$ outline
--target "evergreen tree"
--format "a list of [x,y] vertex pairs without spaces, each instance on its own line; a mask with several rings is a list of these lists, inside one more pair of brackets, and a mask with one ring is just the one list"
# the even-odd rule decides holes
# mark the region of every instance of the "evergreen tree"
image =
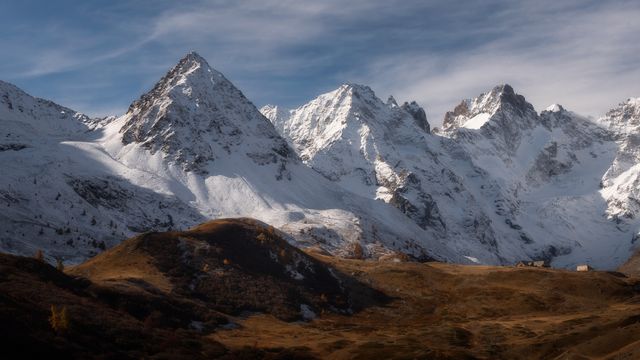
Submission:
[[57,259],[57,262],[56,267],[58,271],[63,272],[64,270],[64,265],[62,259]]

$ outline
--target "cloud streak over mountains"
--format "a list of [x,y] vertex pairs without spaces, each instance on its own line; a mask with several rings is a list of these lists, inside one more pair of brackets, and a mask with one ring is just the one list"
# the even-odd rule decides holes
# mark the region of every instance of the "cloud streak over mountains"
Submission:
[[60,2],[48,9],[29,1],[0,5],[0,18],[8,29],[0,44],[7,55],[0,65],[0,78],[14,82],[29,91],[92,114],[123,113],[130,101],[152,85],[153,81],[188,50],[196,50],[233,81],[259,106],[267,102],[295,106],[346,81],[370,84],[381,98],[393,93],[399,100],[415,99],[426,106],[431,122],[439,123],[445,111],[452,108],[464,97],[472,97],[498,83],[510,83],[540,109],[556,101],[582,114],[598,116],[627,97],[640,96],[640,42],[636,40],[640,29],[640,4],[632,1],[484,1],[480,3],[457,1],[279,1],[264,0],[235,2],[211,1],[155,2],[153,7],[142,1],[122,2],[113,4]]

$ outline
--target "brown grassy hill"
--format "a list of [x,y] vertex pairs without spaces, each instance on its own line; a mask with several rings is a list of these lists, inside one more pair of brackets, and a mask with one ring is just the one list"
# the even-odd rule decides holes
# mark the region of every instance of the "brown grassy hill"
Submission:
[[[251,219],[216,220],[184,232],[150,233],[140,235],[64,273],[34,259],[0,254],[0,355],[1,359],[50,357],[124,359],[128,358],[187,359],[214,358],[239,359],[286,359],[307,358],[364,359],[640,359],[640,279],[609,272],[577,272],[550,269],[472,266],[432,263],[402,262],[401,257],[387,261],[339,259],[311,251],[305,253],[289,245],[274,229]],[[51,306],[67,310],[69,328],[55,331],[50,324]],[[318,317],[310,321],[295,321],[311,311]]]
[[285,347],[295,345],[308,347],[316,356],[335,359],[602,359],[640,359],[640,280],[614,273],[600,272],[579,273],[565,270],[505,267],[467,266],[437,263],[399,263],[337,259],[315,254],[320,259],[395,298],[385,307],[371,307],[349,317],[329,314],[307,324],[285,323],[267,315],[254,316],[241,321],[242,328],[217,332],[210,337],[234,349],[253,344],[259,347]]
[[[147,233],[128,240],[120,245],[68,271],[71,274],[86,278],[105,287],[148,294],[161,294],[201,303],[224,313],[237,315],[243,312],[267,312],[281,319],[289,321],[301,319],[303,307],[316,313],[329,311],[349,313],[369,304],[386,300],[383,295],[365,287],[287,243],[274,228],[252,219],[223,219],[209,222],[183,232]],[[206,319],[196,319],[206,324]]]
[[[191,330],[156,326],[146,323],[124,309],[110,304],[105,297],[106,290],[84,279],[71,277],[60,272],[53,267],[36,259],[0,254],[0,358],[5,359],[79,358],[136,359],[152,355],[159,357],[185,359],[224,356],[228,351],[219,343],[204,340],[200,334]],[[56,331],[51,325],[52,306],[67,313],[67,326]],[[119,301],[142,307],[153,306],[145,303],[145,299],[118,294]],[[157,307],[167,311],[181,308],[176,304],[172,307],[169,300]]]
[[[3,359],[54,356],[64,356],[68,358],[141,358],[146,357],[169,358],[309,358],[304,349],[239,349],[232,351],[204,336],[226,326],[235,326],[228,320],[234,316],[255,312],[266,313],[283,320],[298,320],[311,313],[351,313],[369,305],[381,304],[388,299],[382,294],[363,285],[288,244],[274,229],[251,219],[229,219],[209,222],[184,232],[148,233],[130,239],[85,263],[62,272],[36,259],[0,254],[0,347]],[[59,311],[64,308],[68,316],[69,328],[58,332],[51,326],[52,305]]]

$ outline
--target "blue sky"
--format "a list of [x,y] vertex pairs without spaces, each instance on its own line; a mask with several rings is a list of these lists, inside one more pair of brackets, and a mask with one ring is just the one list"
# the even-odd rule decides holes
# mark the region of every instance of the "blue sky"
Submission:
[[494,0],[476,1],[269,0],[231,1],[22,1],[3,1],[0,5],[0,48],[2,52],[0,79],[14,83],[33,95],[49,99],[91,115],[121,114],[125,112],[130,102],[152,87],[157,80],[188,51],[195,50],[232,81],[258,106],[270,103],[295,107],[348,81],[370,85],[383,100],[391,93],[400,101],[415,99],[426,108],[431,123],[440,123],[444,113],[465,98],[475,96],[499,83],[509,83],[540,110],[555,102],[582,114],[597,116],[627,98],[640,95],[640,1],[543,0],[533,1]]

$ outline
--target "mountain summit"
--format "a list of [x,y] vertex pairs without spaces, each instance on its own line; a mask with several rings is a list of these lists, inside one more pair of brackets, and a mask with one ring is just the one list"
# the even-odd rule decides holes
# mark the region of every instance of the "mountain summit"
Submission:
[[255,161],[261,163],[269,162],[273,163],[286,161],[291,155],[287,146],[270,124],[241,92],[219,72],[210,67],[204,58],[192,51],[183,58],[155,85],[153,89],[131,104],[126,115],[126,120],[120,130],[123,145],[137,143],[152,153],[162,152],[164,157],[181,166],[183,170],[208,173],[208,165],[218,157],[239,151],[245,153]]
[[[463,100],[453,111],[449,111],[445,115],[441,132],[445,134],[452,135],[459,129],[471,129],[475,130],[488,127],[492,125],[510,128],[514,126],[523,127],[521,126],[533,127],[537,115],[532,105],[526,101],[524,97],[515,93],[514,89],[509,84],[505,84],[494,87],[491,91],[482,94],[476,98]],[[516,124],[512,124],[515,120],[521,120]]]
[[321,95],[299,108],[285,112],[275,113],[272,108],[264,107],[261,111],[270,118],[276,128],[289,142],[305,162],[331,180],[335,180],[355,171],[359,173],[362,181],[366,184],[376,183],[375,177],[368,164],[374,162],[378,153],[375,143],[381,141],[393,141],[408,143],[421,143],[430,128],[423,110],[415,102],[399,108],[394,102],[386,104],[376,96],[372,89],[367,86],[349,83],[341,85],[338,89]]

